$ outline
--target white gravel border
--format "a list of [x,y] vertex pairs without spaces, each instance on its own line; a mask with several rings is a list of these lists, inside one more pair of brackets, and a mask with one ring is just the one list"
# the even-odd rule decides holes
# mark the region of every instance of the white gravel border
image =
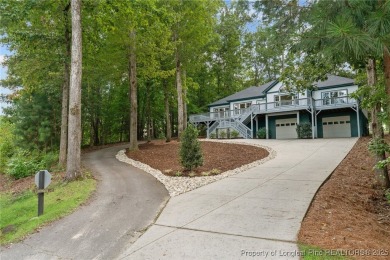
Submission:
[[196,189],[200,187],[216,181],[242,172],[259,165],[276,157],[276,152],[272,149],[266,146],[262,145],[236,141],[232,141],[212,140],[208,139],[206,140],[202,140],[200,141],[214,142],[229,143],[254,146],[262,148],[268,151],[269,155],[265,158],[242,166],[238,168],[224,172],[218,175],[207,176],[197,177],[172,177],[164,175],[161,171],[153,168],[145,164],[127,157],[124,150],[120,150],[116,156],[119,161],[127,163],[144,171],[151,174],[165,186],[169,193],[171,197]]

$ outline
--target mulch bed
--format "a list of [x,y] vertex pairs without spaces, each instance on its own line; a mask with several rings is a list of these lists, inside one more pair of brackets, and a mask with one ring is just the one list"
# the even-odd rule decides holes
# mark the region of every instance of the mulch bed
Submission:
[[[264,149],[248,145],[232,144],[202,141],[201,146],[204,157],[204,165],[193,170],[192,173],[196,176],[202,176],[202,172],[209,172],[213,170],[216,172],[222,172],[234,169],[254,161],[260,160],[268,156],[269,152]],[[184,171],[179,161],[179,147],[180,143],[175,140],[168,143],[161,140],[157,140],[148,143],[140,144],[138,151],[127,151],[127,156],[132,159],[139,161],[159,170],[164,174],[170,176],[176,176],[176,172],[181,172],[184,176],[190,173]]]
[[[370,138],[364,137],[359,140],[347,156],[335,170],[330,179],[325,183],[316,196],[302,224],[299,236],[299,241],[305,244],[314,245],[324,249],[340,249],[344,250],[367,249],[370,254],[379,253],[383,252],[384,256],[371,256],[367,257],[358,254],[354,256],[358,259],[390,259],[390,206],[387,202],[384,195],[384,190],[376,185],[373,169],[375,162],[367,150],[367,146]],[[387,142],[390,143],[390,136],[387,136]]]

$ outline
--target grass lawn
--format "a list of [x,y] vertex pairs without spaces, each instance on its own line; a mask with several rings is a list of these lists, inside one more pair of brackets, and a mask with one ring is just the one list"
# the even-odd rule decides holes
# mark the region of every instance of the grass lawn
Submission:
[[302,253],[302,255],[301,259],[306,260],[330,260],[328,259],[337,260],[345,260],[349,259],[345,257],[340,255],[336,250],[324,250],[317,247],[307,245],[299,244],[299,249]]
[[48,190],[45,194],[44,203],[44,214],[39,217],[37,215],[37,196],[36,191],[27,190],[17,195],[13,195],[8,193],[0,193],[0,244],[2,245],[18,241],[28,234],[32,233],[38,228],[46,224],[70,213],[87,200],[96,188],[96,180],[86,173],[83,179],[67,183],[60,181],[49,185]]

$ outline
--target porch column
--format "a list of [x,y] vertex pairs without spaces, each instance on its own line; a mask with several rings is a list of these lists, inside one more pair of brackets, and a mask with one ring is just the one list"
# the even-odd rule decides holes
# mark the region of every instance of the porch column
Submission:
[[[255,118],[256,124],[256,132],[255,130],[256,134],[258,130],[258,119],[257,114]],[[256,137],[256,136],[255,135],[255,137]]]
[[266,121],[265,119],[266,123],[265,121],[266,125],[266,139],[269,139],[269,135],[268,120],[268,115],[267,113],[265,117]]
[[254,130],[253,129],[253,121],[252,114],[250,115],[251,121],[251,129],[252,133],[251,134],[251,138],[253,139]]
[[358,101],[356,107],[357,117],[358,133],[358,137],[361,137],[361,132],[360,119],[359,106]]
[[299,113],[299,111],[297,111],[297,124],[300,124]]
[[315,129],[316,131],[315,127],[314,116],[315,111],[313,109],[313,105],[311,111],[312,127],[312,139],[315,139]]
[[209,136],[209,126],[210,122],[206,122],[207,130],[206,129],[207,139],[211,138]]

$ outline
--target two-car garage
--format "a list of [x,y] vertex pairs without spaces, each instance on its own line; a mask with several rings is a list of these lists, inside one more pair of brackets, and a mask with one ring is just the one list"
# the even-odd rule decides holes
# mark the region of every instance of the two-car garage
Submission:
[[[315,133],[317,138],[345,138],[358,136],[356,114],[353,112],[345,111],[342,115],[338,115],[335,113],[326,111],[322,111],[317,118],[317,128]],[[276,116],[268,116],[270,130],[269,134],[269,138],[278,139],[294,139],[298,138],[296,129],[298,124],[309,123],[311,126],[311,117],[310,113],[300,111],[299,115],[295,114]]]

